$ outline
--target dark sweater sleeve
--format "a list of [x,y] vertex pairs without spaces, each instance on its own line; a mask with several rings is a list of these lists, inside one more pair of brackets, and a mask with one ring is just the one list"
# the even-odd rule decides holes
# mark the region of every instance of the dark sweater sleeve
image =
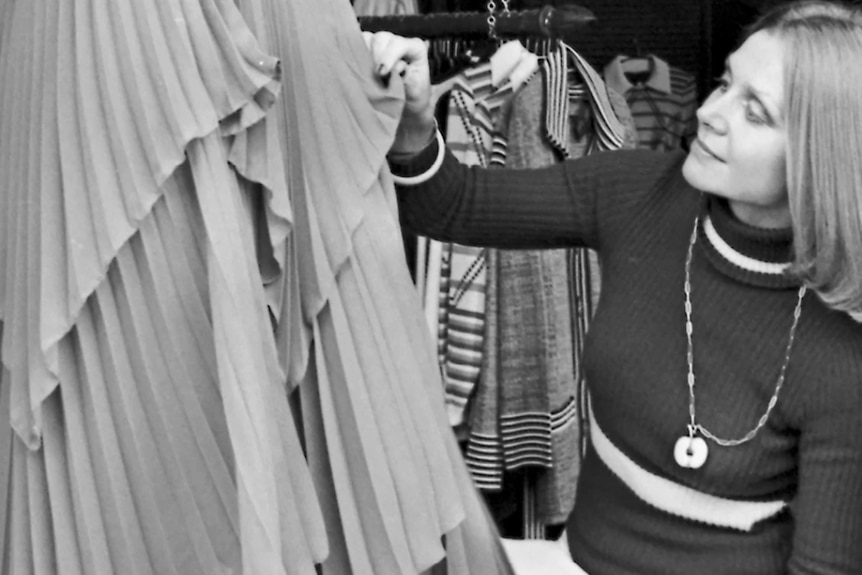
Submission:
[[[537,169],[510,169],[470,167],[461,164],[447,150],[443,163],[436,175],[423,184],[397,187],[399,209],[402,225],[415,232],[439,240],[468,245],[515,249],[534,249],[579,246],[601,248],[601,221],[633,209],[668,167],[668,154],[659,154],[645,150],[625,150],[599,153]],[[435,143],[408,161],[397,161],[390,157],[390,167],[396,175],[416,175],[431,165],[438,151]],[[608,209],[614,213],[599,213]]]
[[[842,407],[823,412],[802,431],[800,439],[800,471],[798,492],[792,504],[795,527],[793,547],[788,567],[788,575],[846,575],[862,573],[862,422],[860,392],[855,389]],[[853,381],[852,386],[860,385],[860,381]]]

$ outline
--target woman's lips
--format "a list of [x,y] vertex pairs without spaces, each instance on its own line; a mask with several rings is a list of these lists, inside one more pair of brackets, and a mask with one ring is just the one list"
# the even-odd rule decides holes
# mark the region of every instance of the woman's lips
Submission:
[[703,142],[699,137],[695,141],[694,145],[698,147],[704,154],[720,162],[724,163],[724,160],[716,154],[705,144]]

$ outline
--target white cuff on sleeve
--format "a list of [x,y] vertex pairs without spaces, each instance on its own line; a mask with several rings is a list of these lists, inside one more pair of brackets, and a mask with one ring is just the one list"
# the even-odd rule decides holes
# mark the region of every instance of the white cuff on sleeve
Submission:
[[424,172],[415,176],[400,176],[392,174],[393,181],[397,184],[403,186],[414,186],[425,182],[434,176],[440,168],[443,162],[445,154],[445,143],[439,130],[435,129],[436,140],[438,147],[438,153],[432,165]]

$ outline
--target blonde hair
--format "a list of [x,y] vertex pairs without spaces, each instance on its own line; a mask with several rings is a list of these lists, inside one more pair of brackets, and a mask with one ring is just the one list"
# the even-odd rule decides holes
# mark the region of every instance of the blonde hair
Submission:
[[846,312],[858,321],[862,321],[862,79],[862,16],[858,10],[845,4],[823,0],[795,1],[770,11],[754,24],[748,35],[761,30],[783,39],[786,50],[784,77],[787,100],[787,183],[794,238],[794,260],[791,271],[818,293],[823,302],[834,309]]

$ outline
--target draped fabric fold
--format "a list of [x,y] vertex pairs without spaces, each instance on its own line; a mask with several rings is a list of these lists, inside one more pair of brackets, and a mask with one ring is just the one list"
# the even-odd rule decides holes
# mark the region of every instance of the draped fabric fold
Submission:
[[394,134],[403,98],[400,86],[379,87],[350,6],[337,0],[18,1],[0,0],[0,324],[3,328],[0,383],[0,574],[62,573],[256,574],[507,573],[508,565],[449,431],[434,353],[405,263],[385,155]]
[[[277,202],[281,188],[277,173],[284,173],[294,227],[282,248],[272,230],[273,258],[284,273],[267,286],[282,366],[287,371],[289,388],[298,389],[309,464],[322,502],[331,552],[322,566],[323,573],[414,573],[443,568],[452,573],[500,572],[506,565],[466,471],[443,411],[442,387],[433,348],[405,262],[391,182],[384,160],[403,104],[397,83],[387,90],[372,81],[371,64],[353,15],[333,0],[283,2],[242,0],[239,5],[259,40],[270,51],[281,55],[284,77],[303,80],[284,84],[282,100],[260,125],[247,133],[249,145],[256,130],[273,131],[281,136],[283,165],[270,171],[244,172],[248,179],[275,184],[265,195]],[[452,553],[461,544],[463,554]],[[266,213],[276,212],[271,202]]]
[[1,90],[0,107],[6,126],[1,135],[3,177],[10,192],[0,197],[4,218],[0,234],[6,244],[2,263],[5,275],[0,283],[0,313],[15,336],[4,341],[3,360],[11,370],[13,426],[31,449],[39,444],[41,404],[58,383],[58,342],[71,328],[86,300],[105,278],[107,268],[161,195],[160,186],[184,160],[187,143],[216,131],[224,118],[232,130],[263,115],[258,101],[273,100],[278,60],[261,52],[247,40],[251,34],[230,2],[138,2],[130,3],[66,2],[59,5],[39,1],[11,3],[8,34],[4,32],[0,85],[14,87]]

